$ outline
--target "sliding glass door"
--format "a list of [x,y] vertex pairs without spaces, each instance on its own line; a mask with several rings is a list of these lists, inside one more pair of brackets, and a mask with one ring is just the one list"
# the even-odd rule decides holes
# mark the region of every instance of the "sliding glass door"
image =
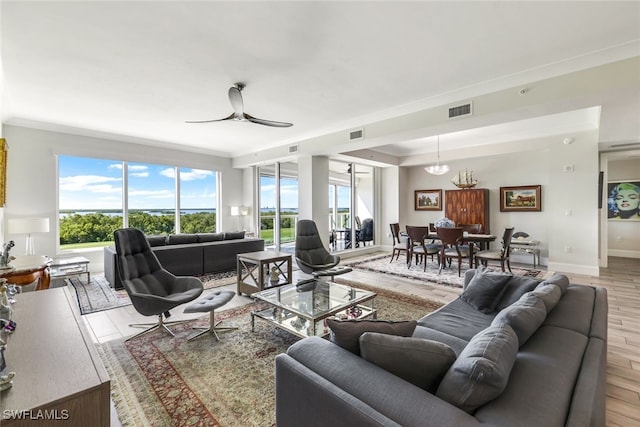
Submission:
[[264,239],[266,248],[290,252],[294,252],[295,238],[296,232],[295,227],[298,217],[298,177],[297,164],[292,162],[284,162],[259,167],[259,210],[260,237]]

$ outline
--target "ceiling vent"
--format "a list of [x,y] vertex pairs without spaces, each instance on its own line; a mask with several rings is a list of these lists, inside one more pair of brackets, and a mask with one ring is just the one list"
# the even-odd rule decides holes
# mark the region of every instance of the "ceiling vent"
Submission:
[[471,115],[472,113],[472,103],[470,102],[465,104],[453,107],[448,108],[448,118],[455,118],[463,116]]
[[364,139],[364,129],[363,128],[359,129],[353,130],[349,132],[349,141],[353,141],[360,140]]
[[298,145],[296,144],[297,145],[292,145],[288,147],[288,152],[291,153],[296,153],[298,150]]

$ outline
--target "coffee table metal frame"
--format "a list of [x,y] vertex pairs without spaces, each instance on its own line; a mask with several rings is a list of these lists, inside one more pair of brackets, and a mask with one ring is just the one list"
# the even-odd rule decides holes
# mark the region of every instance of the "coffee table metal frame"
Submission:
[[254,293],[252,297],[257,301],[268,304],[268,308],[262,308],[251,313],[251,324],[253,332],[256,316],[299,337],[317,336],[322,337],[328,335],[329,331],[324,320],[333,316],[352,319],[377,318],[377,311],[375,303],[376,293],[323,280],[312,279]]

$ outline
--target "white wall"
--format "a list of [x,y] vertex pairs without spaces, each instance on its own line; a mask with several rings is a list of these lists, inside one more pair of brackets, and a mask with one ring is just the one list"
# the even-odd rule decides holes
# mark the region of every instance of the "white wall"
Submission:
[[[606,222],[607,232],[607,240],[608,254],[611,256],[620,256],[625,257],[640,258],[640,222],[636,221],[628,221],[630,222],[610,220]],[[608,181],[640,181],[640,157],[623,160],[613,160],[608,162]],[[606,211],[606,194],[603,203],[603,210]],[[606,193],[607,187],[607,182],[604,182],[604,192]]]
[[[7,203],[4,210],[4,229],[8,219],[22,217],[50,217],[51,233],[35,236],[37,252],[51,256],[56,255],[58,251],[57,196],[57,155],[66,155],[162,164],[220,171],[221,205],[218,217],[220,231],[225,229],[225,224],[231,226],[235,224],[225,206],[243,204],[242,183],[243,175],[241,170],[232,168],[230,159],[190,152],[159,148],[140,144],[82,136],[4,125],[3,132],[10,146],[7,164]],[[90,268],[92,272],[103,271],[103,250],[82,250],[82,255],[90,259]],[[15,240],[14,254],[25,253],[25,236],[5,234],[5,238]]]
[[[547,264],[550,270],[598,275],[598,222],[597,195],[598,173],[597,131],[574,134],[575,142],[569,145],[563,144],[560,136],[531,141],[531,146],[537,148],[531,151],[447,162],[451,168],[451,172],[442,176],[429,175],[422,167],[408,167],[406,182],[400,184],[400,216],[401,228],[407,225],[426,225],[444,216],[444,211],[414,211],[414,190],[441,189],[445,190],[457,188],[450,182],[459,169],[471,169],[479,182],[477,188],[488,188],[490,192],[490,232],[500,237],[505,227],[515,227],[516,231],[526,231],[532,238],[541,242],[541,253],[543,264]],[[521,185],[542,185],[542,212],[500,212],[499,191],[500,186],[516,186]],[[514,255],[514,260],[531,262],[531,255]],[[574,173],[563,172],[565,165],[573,165]],[[493,245],[499,247],[499,238]]]

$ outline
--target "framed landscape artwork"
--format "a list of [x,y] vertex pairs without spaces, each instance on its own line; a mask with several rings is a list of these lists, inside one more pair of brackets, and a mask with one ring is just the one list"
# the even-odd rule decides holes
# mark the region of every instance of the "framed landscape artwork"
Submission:
[[500,187],[500,212],[523,211],[541,211],[541,185],[531,185],[529,186]]
[[415,195],[414,199],[415,205],[415,210],[419,210],[436,211],[442,210],[442,189],[436,190],[415,190]]
[[618,181],[609,181],[607,188],[607,199],[608,219],[616,221],[618,220],[625,221],[640,221],[640,179],[636,180]]

